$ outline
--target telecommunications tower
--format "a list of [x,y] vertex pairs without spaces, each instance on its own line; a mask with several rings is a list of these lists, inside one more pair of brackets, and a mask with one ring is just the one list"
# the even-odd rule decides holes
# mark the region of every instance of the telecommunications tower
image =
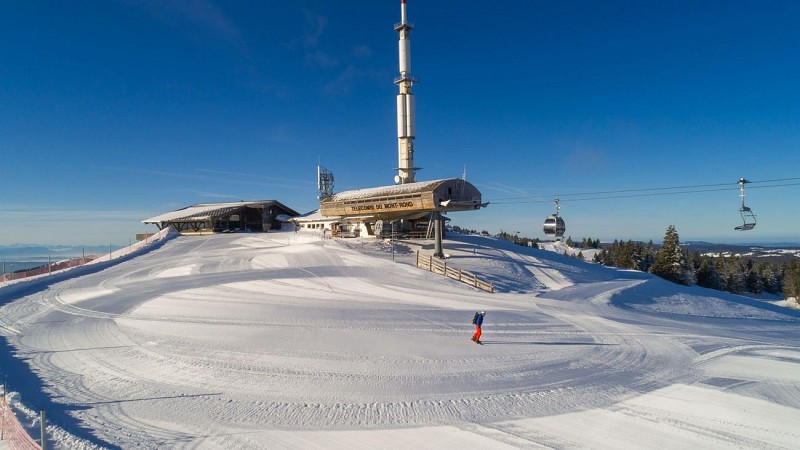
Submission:
[[414,98],[412,87],[416,80],[411,75],[410,48],[410,32],[413,27],[407,22],[406,7],[406,0],[401,0],[401,23],[395,25],[395,30],[399,36],[399,65],[400,75],[394,81],[399,88],[399,93],[397,97],[397,115],[399,158],[398,174],[395,178],[395,184],[406,184],[415,182],[415,172],[419,169],[414,166],[415,113]]

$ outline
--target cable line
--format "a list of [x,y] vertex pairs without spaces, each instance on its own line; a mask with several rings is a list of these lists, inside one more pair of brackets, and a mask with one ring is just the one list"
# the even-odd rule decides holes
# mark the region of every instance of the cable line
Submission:
[[800,177],[795,177],[793,178],[776,179],[772,180],[753,181],[749,181],[747,182],[751,184],[760,183],[778,182],[787,181],[791,181],[800,180]]
[[[666,187],[613,190],[542,196],[542,195],[500,198],[488,201],[492,204],[549,203],[553,200],[543,200],[544,197],[570,198],[569,201],[585,201],[624,198],[690,194],[708,192],[724,191],[738,186],[738,183],[723,183]],[[748,184],[776,183],[787,181],[799,181],[800,177],[756,181],[749,181]],[[758,189],[800,185],[800,181],[796,183],[772,184],[764,186],[754,186],[750,189]],[[657,191],[675,191],[673,192],[655,192]],[[609,194],[624,194],[622,195],[607,195]],[[724,189],[720,186],[729,186]]]

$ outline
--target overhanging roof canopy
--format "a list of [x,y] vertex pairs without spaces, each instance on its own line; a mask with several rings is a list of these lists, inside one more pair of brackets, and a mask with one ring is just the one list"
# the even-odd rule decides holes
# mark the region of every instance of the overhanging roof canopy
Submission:
[[182,222],[202,222],[228,216],[237,212],[245,208],[266,208],[272,206],[277,206],[290,215],[298,215],[297,212],[275,200],[264,200],[264,201],[217,203],[198,204],[189,206],[173,212],[167,213],[142,221],[145,224],[179,223]]

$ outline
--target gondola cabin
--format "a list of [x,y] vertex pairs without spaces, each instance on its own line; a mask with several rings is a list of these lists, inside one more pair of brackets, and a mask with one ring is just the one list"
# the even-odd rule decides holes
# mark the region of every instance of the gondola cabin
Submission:
[[543,226],[543,230],[546,236],[554,236],[558,238],[562,238],[566,230],[565,221],[559,216],[553,214],[546,218]]

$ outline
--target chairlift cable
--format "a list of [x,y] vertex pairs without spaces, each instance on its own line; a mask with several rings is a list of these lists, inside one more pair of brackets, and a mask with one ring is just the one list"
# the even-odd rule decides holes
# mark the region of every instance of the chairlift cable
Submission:
[[[560,198],[571,197],[568,201],[584,201],[640,197],[689,194],[730,190],[734,186],[738,186],[738,183],[724,183],[667,187],[614,190],[554,195],[546,196],[551,198],[556,197]],[[549,203],[553,200],[544,200],[542,195],[520,197],[509,197],[490,200],[491,204]],[[769,180],[755,181],[748,181],[748,184],[758,184],[800,180],[800,177]],[[751,186],[750,189],[759,189],[800,185],[799,183],[792,183],[774,184],[763,186]],[[691,189],[689,188],[713,188],[721,186],[729,186],[725,188],[709,189]],[[630,194],[628,195],[604,195],[606,194]],[[652,192],[654,191],[674,191],[672,192]],[[689,189],[676,191],[678,189]]]

